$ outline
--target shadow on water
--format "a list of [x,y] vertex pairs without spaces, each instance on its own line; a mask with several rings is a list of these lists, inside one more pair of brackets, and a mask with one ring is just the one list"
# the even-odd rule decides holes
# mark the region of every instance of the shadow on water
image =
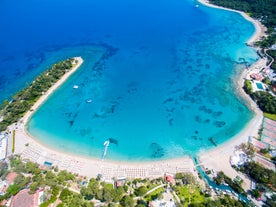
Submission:
[[110,143],[117,145],[118,145],[118,140],[113,138],[109,138]]

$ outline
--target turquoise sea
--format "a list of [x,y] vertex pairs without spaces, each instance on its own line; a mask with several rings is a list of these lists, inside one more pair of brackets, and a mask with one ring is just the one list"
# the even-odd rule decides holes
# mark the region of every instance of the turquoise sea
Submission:
[[[45,102],[29,121],[27,128],[30,134],[49,147],[75,154],[97,158],[102,158],[104,140],[112,138],[113,142],[109,146],[105,159],[114,160],[132,160],[139,161],[176,158],[186,155],[192,155],[220,144],[228,140],[239,132],[253,116],[234,90],[233,77],[244,68],[257,60],[256,52],[244,44],[254,32],[254,26],[243,18],[240,14],[206,7],[193,0],[131,0],[90,0],[68,1],[54,0],[27,1],[4,0],[0,2],[0,22],[3,29],[0,34],[0,84],[1,100],[10,98],[12,94],[26,86],[36,76],[52,64],[68,57],[83,56],[84,62],[80,69]],[[78,88],[74,89],[75,84]]]

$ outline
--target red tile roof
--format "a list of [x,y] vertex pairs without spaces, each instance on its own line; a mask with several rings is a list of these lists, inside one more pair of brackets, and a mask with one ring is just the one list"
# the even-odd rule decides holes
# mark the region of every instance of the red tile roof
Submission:
[[35,207],[34,198],[34,196],[35,195],[27,193],[30,191],[27,189],[23,189],[25,190],[22,190],[11,199],[11,205],[9,206],[14,207],[23,207],[21,206],[28,207]]
[[17,173],[15,172],[10,172],[6,177],[5,179],[7,180],[9,184],[13,184],[16,177],[17,177]]
[[116,187],[118,187],[122,186],[122,182],[120,181],[116,181]]
[[0,206],[5,206],[7,204],[7,200],[4,199],[4,200],[0,202]]
[[38,200],[39,192],[43,191],[42,189],[35,192],[37,193],[33,194],[29,194],[29,189],[23,189],[17,194],[11,198],[11,202],[10,207],[37,207],[38,205]]
[[165,180],[171,183],[174,183],[175,182],[174,177],[174,176],[169,174],[165,174]]

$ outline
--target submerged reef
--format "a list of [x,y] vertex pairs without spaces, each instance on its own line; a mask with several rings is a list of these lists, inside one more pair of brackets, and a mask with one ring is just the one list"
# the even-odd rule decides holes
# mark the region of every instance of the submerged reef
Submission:
[[152,159],[153,158],[160,158],[164,156],[165,152],[164,153],[164,148],[163,148],[157,143],[154,142],[150,144],[150,150]]

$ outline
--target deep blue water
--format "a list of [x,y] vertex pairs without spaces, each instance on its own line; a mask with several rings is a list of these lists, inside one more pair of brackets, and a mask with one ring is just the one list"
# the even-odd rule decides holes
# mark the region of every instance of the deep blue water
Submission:
[[[141,160],[164,159],[195,154],[199,151],[212,147],[227,140],[239,132],[253,115],[235,95],[231,78],[242,69],[241,62],[245,60],[250,64],[256,60],[257,56],[254,50],[245,46],[245,42],[254,32],[254,26],[235,13],[209,8],[202,5],[196,7],[197,2],[190,0],[135,0],[131,1],[121,0],[70,0],[64,1],[54,0],[26,1],[2,0],[0,4],[0,21],[2,28],[0,35],[0,93],[0,100],[4,100],[23,87],[37,75],[55,62],[71,56],[82,56],[85,61],[80,70],[55,93],[48,100],[32,118],[28,126],[29,132],[43,143],[57,149],[79,154],[100,158],[103,150],[103,142],[108,138],[115,138],[119,144],[111,144],[107,154],[107,159]],[[79,85],[79,89],[72,89],[75,84]],[[91,99],[92,103],[86,103],[86,99]]]

